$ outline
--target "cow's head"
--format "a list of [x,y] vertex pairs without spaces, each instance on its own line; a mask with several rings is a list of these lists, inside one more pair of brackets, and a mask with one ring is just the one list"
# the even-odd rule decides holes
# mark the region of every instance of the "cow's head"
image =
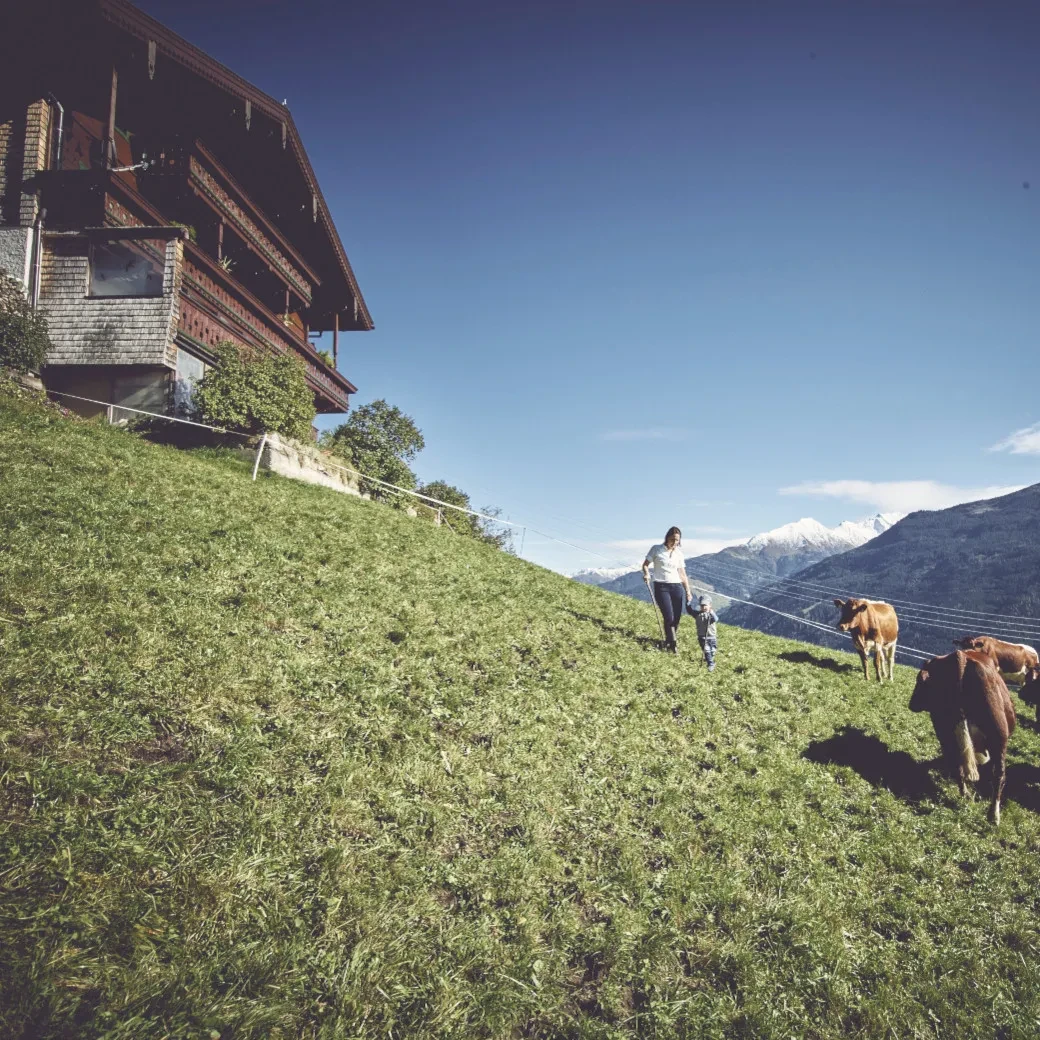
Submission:
[[937,684],[927,665],[919,671],[914,689],[909,704],[909,711],[914,712],[930,712],[935,704],[937,692]]
[[953,640],[953,645],[965,651],[973,650],[980,651],[984,651],[984,641],[985,637],[979,636],[966,637],[958,640]]
[[847,600],[833,599],[834,604],[841,612],[837,627],[839,632],[846,632],[856,624],[857,616],[867,608],[868,602],[864,600],[852,599]]

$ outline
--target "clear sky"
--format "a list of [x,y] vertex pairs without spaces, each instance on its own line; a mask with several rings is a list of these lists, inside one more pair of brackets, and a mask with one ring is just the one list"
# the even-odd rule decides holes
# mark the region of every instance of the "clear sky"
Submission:
[[336,4],[317,0],[140,0],[141,7],[279,100],[288,100],[377,327],[341,338],[341,369],[360,389],[355,405],[382,397],[414,416],[428,443],[415,468],[422,479],[445,479],[509,516],[593,549],[602,559],[527,535],[524,556],[560,570],[641,561],[643,548],[678,523],[690,556],[809,514],[828,525],[881,510],[932,508],[1040,479],[1040,94],[1040,4],[895,0],[745,3],[734,0],[372,0]]

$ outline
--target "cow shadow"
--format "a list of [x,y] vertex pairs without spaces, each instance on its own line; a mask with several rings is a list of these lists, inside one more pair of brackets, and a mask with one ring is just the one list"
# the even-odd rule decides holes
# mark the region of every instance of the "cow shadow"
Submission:
[[874,787],[887,789],[897,797],[913,803],[940,800],[940,792],[930,774],[929,763],[918,761],[906,752],[892,750],[879,738],[855,727],[843,726],[831,737],[824,740],[811,742],[803,754],[803,758],[820,765],[837,765],[850,767]]
[[1016,708],[1016,725],[1040,734],[1040,720],[1033,719],[1025,715],[1020,711]]
[[807,651],[798,650],[780,653],[779,658],[790,663],[801,664],[807,664],[839,674],[854,673],[860,670],[855,665],[845,662],[841,662],[829,657],[819,657]]
[[1010,800],[1033,813],[1040,814],[1040,767],[1026,763],[1008,762],[1006,773],[1005,801]]
[[600,618],[572,610],[564,607],[564,612],[581,621],[592,623],[602,631],[608,633],[621,636],[637,643],[644,648],[658,648],[660,644],[660,639],[643,636],[625,628],[609,625]]

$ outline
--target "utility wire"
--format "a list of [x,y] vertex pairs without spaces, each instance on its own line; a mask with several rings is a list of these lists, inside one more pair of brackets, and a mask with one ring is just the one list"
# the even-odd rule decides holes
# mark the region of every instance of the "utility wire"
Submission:
[[[926,627],[932,627],[955,632],[961,632],[970,625],[967,620],[937,611],[920,612],[900,606],[899,617]],[[755,586],[756,594],[778,595],[821,603],[826,597],[819,594],[809,595],[801,588],[805,584],[789,579],[778,579]],[[1040,638],[1040,631],[1030,630],[1020,625],[994,622],[994,627],[1001,629],[1008,638]],[[696,569],[712,577],[721,573],[724,580],[748,580],[735,568],[729,568],[734,574],[726,574],[715,560],[710,566],[700,563],[694,563]],[[795,587],[798,591],[788,591],[788,587]],[[951,624],[938,624],[944,619]],[[886,600],[892,604],[899,601]]]

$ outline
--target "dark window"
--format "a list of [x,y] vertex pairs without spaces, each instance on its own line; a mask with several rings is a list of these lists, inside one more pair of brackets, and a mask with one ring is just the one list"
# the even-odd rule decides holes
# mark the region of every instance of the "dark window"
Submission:
[[100,242],[94,244],[91,252],[90,295],[95,297],[126,296],[136,297],[147,296],[162,296],[163,286],[162,243],[157,243],[150,247],[148,243],[114,242]]

